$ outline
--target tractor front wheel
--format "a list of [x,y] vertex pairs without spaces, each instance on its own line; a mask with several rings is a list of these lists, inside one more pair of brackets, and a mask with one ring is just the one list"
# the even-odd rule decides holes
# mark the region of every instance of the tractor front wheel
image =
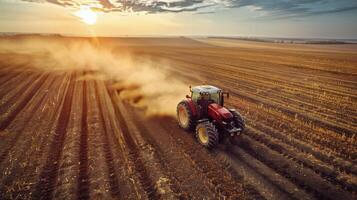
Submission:
[[199,123],[196,128],[196,137],[200,144],[209,149],[210,149],[214,147],[218,144],[219,136],[219,134],[215,126],[210,122],[201,122],[203,123]]

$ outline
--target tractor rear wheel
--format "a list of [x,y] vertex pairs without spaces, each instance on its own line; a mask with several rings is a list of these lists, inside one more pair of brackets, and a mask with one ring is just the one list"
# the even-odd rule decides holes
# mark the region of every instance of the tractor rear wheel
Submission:
[[196,123],[195,117],[194,116],[189,106],[188,102],[183,100],[177,106],[177,117],[179,124],[179,126],[185,130],[194,130]]
[[199,123],[196,128],[196,137],[200,144],[201,144],[207,148],[210,149],[214,147],[218,144],[219,136],[219,134],[215,126],[210,122],[201,122],[203,123]]
[[231,110],[231,114],[232,112],[234,122],[237,127],[242,129],[243,132],[245,128],[245,121],[241,114],[237,111],[235,110]]

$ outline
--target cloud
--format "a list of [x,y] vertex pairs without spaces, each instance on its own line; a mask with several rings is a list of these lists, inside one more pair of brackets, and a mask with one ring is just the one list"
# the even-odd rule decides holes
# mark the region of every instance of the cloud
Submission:
[[264,13],[264,15],[259,17],[272,19],[276,19],[295,18],[326,14],[344,12],[350,11],[357,10],[357,1],[353,0],[338,1],[328,0],[278,0],[274,1],[252,0],[236,0],[232,7],[246,7],[252,12],[257,12]]
[[269,16],[277,19],[282,18],[300,17],[350,11],[357,9],[357,1],[355,0],[336,1],[332,0],[92,0],[88,1],[78,0],[23,0],[23,1],[43,3],[50,3],[72,8],[78,8],[83,5],[90,6],[92,9],[104,12],[140,12],[151,13],[174,12],[185,12],[208,13],[218,12],[218,10],[234,8],[247,8],[250,12],[257,13],[257,16],[262,16],[262,12],[265,16]]
[[89,1],[73,0],[22,0],[29,2],[46,3],[50,3],[72,8],[78,8],[84,5],[92,8],[92,9],[104,12],[144,12],[151,13],[172,12],[176,12],[195,11],[212,6],[220,4],[212,0],[93,0]]

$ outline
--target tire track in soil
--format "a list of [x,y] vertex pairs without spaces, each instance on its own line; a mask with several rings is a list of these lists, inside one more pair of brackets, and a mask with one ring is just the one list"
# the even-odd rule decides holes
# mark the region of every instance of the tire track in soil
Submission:
[[89,187],[88,166],[88,133],[87,112],[87,87],[86,80],[84,80],[83,83],[83,97],[82,108],[81,129],[80,141],[79,156],[79,172],[77,190],[77,198],[83,200],[89,199]]
[[338,170],[346,172],[350,174],[357,175],[357,166],[356,166],[350,162],[338,157],[337,155],[331,155],[331,153],[323,152],[325,151],[318,150],[309,144],[281,133],[277,130],[258,122],[253,123],[255,124],[249,123],[249,125],[263,132],[269,133],[269,136],[277,140],[281,141],[284,145],[288,145],[291,147],[296,149],[296,150],[306,154],[310,154],[312,155],[317,159],[324,163],[331,165]]
[[62,107],[61,113],[58,120],[55,132],[55,135],[53,139],[49,150],[48,155],[45,166],[43,168],[39,176],[39,181],[36,186],[34,193],[32,195],[32,199],[52,199],[54,188],[57,180],[59,165],[59,159],[62,153],[64,140],[66,136],[66,132],[70,114],[72,102],[72,98],[74,90],[75,78],[75,74],[72,75],[66,94]]
[[222,162],[228,165],[230,173],[248,182],[249,184],[254,185],[254,189],[255,189],[266,199],[313,199],[312,197],[299,188],[284,177],[279,175],[273,170],[245,152],[240,149],[232,149],[231,144],[226,142],[223,144],[228,146],[218,148],[217,159]]
[[110,191],[113,198],[120,196],[120,192],[119,187],[118,178],[115,172],[115,166],[113,162],[113,153],[110,147],[111,147],[109,140],[109,136],[108,135],[109,133],[105,124],[105,120],[104,113],[102,105],[103,105],[103,101],[100,95],[99,91],[98,80],[95,85],[95,92],[97,100],[101,121],[103,125],[104,133],[100,134],[102,135],[102,141],[105,155],[105,159],[107,167],[108,167],[108,176],[109,174],[108,180],[109,178]]
[[1,87],[3,88],[0,92],[1,99],[0,106],[1,106],[0,113],[2,112],[3,106],[5,104],[10,102],[8,101],[11,101],[16,102],[16,98],[13,97],[17,95],[18,95],[18,91],[25,90],[30,85],[42,74],[45,74],[42,72],[25,72],[15,77]]
[[102,141],[102,134],[104,134],[104,128],[105,124],[102,124],[101,115],[100,111],[98,107],[98,100],[96,96],[95,85],[95,80],[88,80],[87,83],[87,112],[88,134],[88,171],[89,189],[89,195],[91,199],[111,199],[112,197],[110,185],[110,175],[108,171],[108,167],[105,159],[106,158],[104,145]]
[[0,91],[1,100],[0,105],[0,113],[3,114],[15,103],[19,100],[18,99],[33,83],[33,81],[37,79],[41,75],[37,74],[29,74],[27,78],[25,77],[19,77],[20,80],[16,80],[19,81],[10,86],[5,88],[4,90]]
[[[1,121],[0,122],[0,130],[2,130],[6,129],[8,125],[12,122],[19,113],[28,103],[33,97],[34,95],[45,81],[48,78],[49,74],[45,74],[47,75],[42,75],[42,77],[38,79],[37,79],[35,84],[33,84],[32,88],[28,89],[27,87],[24,87],[23,90],[18,91],[18,96],[23,95],[25,95],[23,100],[6,116],[6,118]],[[11,102],[8,102],[9,105],[3,107],[7,107],[12,105]]]
[[[356,181],[350,183],[345,180],[341,180],[341,177],[344,177],[344,175],[326,163],[321,162],[310,157],[306,154],[299,152],[299,150],[290,147],[284,143],[273,139],[266,134],[252,127],[249,128],[250,131],[246,133],[246,135],[268,147],[272,150],[295,162],[303,167],[313,170],[316,174],[329,181],[335,185],[339,185],[343,188],[350,192],[357,191],[357,186]],[[357,178],[353,177],[352,180]]]
[[[294,191],[294,186],[284,178],[279,176],[275,176],[271,175],[274,171],[259,166],[258,170],[264,170],[264,172],[256,170],[258,167],[252,167],[252,164],[240,158],[238,162],[237,158],[228,157],[227,154],[226,150],[222,150],[222,147],[227,148],[220,144],[220,148],[213,152],[211,152],[214,157],[226,166],[226,170],[238,181],[241,182],[243,178],[250,184],[248,185],[243,185],[246,190],[251,190],[253,184],[254,186],[254,190],[249,192],[256,199],[262,199],[263,197],[267,199],[286,199],[290,198],[295,199],[309,199],[308,195],[301,191]],[[199,153],[201,149],[199,150],[200,147],[199,144],[194,137],[190,137],[186,136],[179,137],[184,141],[182,143],[191,146],[192,152],[188,154],[200,164],[200,160],[205,160],[203,158],[198,155],[203,155],[203,153]],[[185,134],[185,132],[178,130],[173,132],[173,127],[177,127],[175,119],[170,119],[169,123],[162,125],[167,131],[171,135]],[[250,159],[255,160],[252,156]],[[257,188],[256,185],[262,186]],[[289,187],[288,189],[283,187]],[[259,195],[255,194],[259,192]],[[226,158],[222,155],[227,156]]]
[[[52,112],[44,112],[45,107],[49,107],[52,103],[54,97],[53,93],[43,91],[44,88],[49,88],[55,90],[58,90],[59,83],[64,83],[60,77],[55,77],[61,81],[55,81],[50,88],[47,83],[40,88],[38,93],[43,93],[46,97],[40,101],[42,102],[43,109],[37,109],[33,112],[20,113],[24,116],[29,115],[31,118],[31,123],[26,124],[26,126],[21,122],[18,121],[24,119],[18,118],[9,126],[10,130],[16,132],[21,130],[21,135],[14,147],[9,154],[0,167],[0,170],[4,176],[0,178],[0,189],[4,194],[5,199],[29,199],[31,195],[31,190],[34,184],[37,180],[35,177],[37,176],[35,164],[40,162],[41,155],[38,151],[42,151],[44,145],[39,145],[39,136],[43,137],[50,131],[49,129],[54,122],[54,117],[50,117],[46,116]],[[36,102],[32,103],[31,108],[35,106],[34,103],[38,102],[38,99]],[[42,120],[48,118],[53,120]],[[59,105],[61,101],[60,102],[55,105]],[[48,128],[42,128],[47,126]]]
[[261,96],[254,95],[254,96],[245,92],[243,92],[236,90],[232,90],[232,94],[240,98],[245,99],[256,104],[264,105],[265,107],[269,107],[274,108],[279,111],[286,114],[288,116],[293,117],[297,116],[300,120],[308,121],[313,123],[318,126],[331,130],[341,135],[346,134],[346,135],[351,137],[355,132],[354,128],[349,126],[349,124],[336,123],[336,122],[322,118],[321,118],[316,114],[310,113],[297,108],[292,106],[285,105],[280,101],[267,101]]
[[[298,141],[304,142],[309,144],[315,147],[315,148],[319,148],[326,152],[332,152],[333,156],[330,155],[328,159],[338,160],[342,164],[351,170],[355,169],[349,163],[355,163],[355,161],[348,155],[352,155],[343,147],[348,147],[347,144],[341,146],[342,142],[336,143],[336,138],[332,138],[328,140],[320,138],[326,138],[327,134],[323,135],[320,130],[319,132],[310,129],[312,128],[305,124],[296,124],[296,120],[289,118],[279,117],[279,113],[272,113],[265,111],[259,111],[259,105],[255,104],[248,103],[240,101],[239,103],[235,102],[233,106],[249,114],[251,118],[255,118],[256,121],[264,121],[263,124],[269,124],[266,126],[274,127],[274,130],[284,132],[290,137]],[[276,118],[281,119],[277,122]],[[263,116],[262,112],[266,112]],[[287,130],[290,132],[286,132]],[[263,117],[268,116],[270,117]]]
[[4,75],[5,77],[4,79],[0,80],[0,85],[5,86],[9,84],[11,80],[12,81],[16,79],[18,79],[19,76],[21,76],[29,71],[29,70],[25,68],[24,70],[19,72],[17,71],[12,71],[10,75]]
[[[63,152],[60,159],[59,166],[59,170],[58,181],[56,185],[55,190],[53,194],[53,199],[78,199],[77,193],[78,189],[80,159],[79,155],[82,130],[82,121],[83,99],[83,88],[84,80],[78,80],[77,78],[74,90],[74,95],[72,101],[72,106],[70,118],[68,125],[66,138],[65,139],[63,148]],[[67,79],[67,84],[69,82]]]
[[[151,135],[147,135],[150,133],[150,130],[156,130],[156,135],[163,131],[159,128],[148,127],[143,124],[148,123],[152,125],[157,123],[153,123],[146,121],[142,121],[140,114],[134,113],[133,117],[137,120],[133,121],[135,125],[140,131],[145,140],[148,144],[148,149],[151,149],[160,162],[160,164],[166,174],[169,175],[171,183],[170,184],[173,189],[175,193],[179,195],[179,198],[185,199],[200,198],[213,198],[214,195],[207,185],[208,180],[205,182],[201,179],[205,180],[203,176],[197,176],[197,170],[193,167],[192,169],[192,162],[177,152],[177,148],[173,148],[173,146],[168,144],[167,138],[161,136],[161,142]],[[191,166],[192,171],[188,173],[187,169],[183,169],[182,165]],[[174,160],[170,160],[170,158],[175,158]],[[127,108],[131,105],[126,105]],[[133,112],[133,109],[130,110]]]
[[[116,93],[114,92],[110,92],[110,95],[113,105],[116,105],[115,108],[116,115],[118,119],[120,128],[123,134],[122,135],[125,143],[127,147],[129,162],[134,168],[137,173],[138,178],[143,189],[144,189],[148,199],[163,199],[167,198],[172,199],[176,199],[175,194],[172,194],[172,191],[169,185],[168,186],[165,180],[162,184],[157,184],[160,180],[159,178],[156,183],[153,176],[160,176],[160,175],[156,174],[161,172],[155,170],[161,170],[154,167],[154,170],[149,171],[148,169],[153,168],[147,165],[151,163],[156,163],[152,156],[149,156],[149,158],[145,158],[140,152],[146,151],[142,148],[146,145],[144,143],[137,144],[137,138],[133,138],[137,134],[141,133],[133,133],[138,131],[137,129],[133,130],[134,127],[130,127],[127,123],[128,118],[124,118],[124,114],[121,112],[125,112],[127,114],[125,107],[120,103],[115,102],[119,99],[115,99]],[[162,187],[165,191],[164,193],[160,192],[159,191]],[[161,174],[162,178],[163,174]]]
[[235,142],[245,151],[266,165],[270,167],[283,176],[289,179],[296,184],[303,188],[308,192],[316,196],[316,198],[323,199],[334,199],[338,198],[347,199],[353,199],[353,195],[349,193],[323,179],[310,169],[304,168],[297,163],[294,162],[275,152],[264,145],[245,135],[241,135],[240,141]]
[[[8,148],[5,149],[0,155],[0,166],[4,160],[13,147],[15,146],[23,131],[31,120],[33,116],[29,116],[24,120],[22,128],[14,133],[13,132],[14,136],[10,141],[7,142]],[[32,102],[30,101],[33,99],[38,95],[38,90],[42,85],[39,83],[38,89],[37,87],[34,87],[30,94],[31,95],[33,91],[36,91],[36,93],[32,96],[24,100],[26,104],[23,108],[24,108]],[[42,96],[40,99],[35,105],[35,106],[28,112],[33,113],[42,105],[43,101],[47,95],[46,94],[42,94]],[[56,79],[54,79],[50,82],[48,87],[51,87]],[[8,126],[11,122],[8,122],[8,123],[4,129]],[[13,121],[14,120],[17,114],[13,117]],[[17,112],[16,110],[13,112]],[[19,110],[18,113],[20,112]]]
[[[134,110],[133,115],[135,118],[136,126],[145,133],[147,140],[151,142],[157,150],[159,154],[165,162],[164,163],[167,167],[168,173],[173,173],[174,179],[178,181],[177,184],[181,190],[194,195],[186,198],[215,198],[222,199],[226,198],[241,199],[247,198],[258,199],[262,197],[256,193],[256,191],[242,185],[241,180],[233,178],[226,170],[226,166],[216,162],[215,158],[211,156],[209,152],[193,141],[194,139],[178,128],[171,117],[156,117],[147,120],[140,118],[140,112]],[[191,169],[191,176],[185,179],[184,169],[179,168],[183,163]],[[197,186],[192,179],[193,178],[203,183],[205,189]],[[189,189],[185,187],[181,184],[186,183],[191,180],[193,185],[188,185]],[[204,194],[204,190],[208,190],[208,196],[195,196]],[[172,160],[172,158],[176,158],[180,161],[177,164],[177,160]]]
[[106,120],[104,121],[108,131],[109,141],[112,148],[114,165],[118,167],[115,168],[116,175],[118,179],[118,183],[120,187],[119,190],[121,196],[127,199],[144,199],[147,197],[145,191],[140,184],[140,181],[134,170],[132,161],[129,159],[130,157],[127,145],[126,145],[123,133],[120,127],[119,120],[117,119],[116,106],[112,101],[111,95],[113,95],[111,89],[105,83],[100,82],[99,87],[100,97],[103,97],[103,107],[108,109],[103,110],[104,114]]
[[[18,161],[8,161],[10,164],[6,169],[7,171],[11,170],[9,174],[3,183],[17,189],[9,194],[13,196],[9,199],[30,199],[34,189],[39,179],[39,172],[47,160],[44,153],[48,148],[50,139],[56,127],[56,120],[57,120],[61,110],[61,102],[63,102],[65,92],[69,82],[69,76],[65,75],[61,79],[53,86],[53,90],[49,90],[49,98],[45,100],[45,103],[43,108],[32,114],[35,116],[31,123],[27,125],[23,132],[24,138],[28,138],[20,141],[12,153],[17,157],[13,157]],[[18,165],[12,166],[11,163],[15,162]],[[11,182],[5,182],[9,180]]]

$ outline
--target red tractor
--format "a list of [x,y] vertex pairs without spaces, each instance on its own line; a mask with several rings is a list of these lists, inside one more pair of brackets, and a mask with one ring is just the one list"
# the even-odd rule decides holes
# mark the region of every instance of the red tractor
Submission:
[[186,95],[186,99],[181,101],[177,106],[177,117],[179,124],[179,126],[185,130],[195,130],[197,140],[204,146],[207,148],[212,148],[217,145],[219,138],[224,135],[235,136],[241,134],[245,127],[245,121],[239,112],[234,109],[228,109],[224,107],[224,98],[225,94],[229,98],[229,92],[224,92],[220,89],[216,87],[208,85],[203,85],[190,88],[191,96]]

